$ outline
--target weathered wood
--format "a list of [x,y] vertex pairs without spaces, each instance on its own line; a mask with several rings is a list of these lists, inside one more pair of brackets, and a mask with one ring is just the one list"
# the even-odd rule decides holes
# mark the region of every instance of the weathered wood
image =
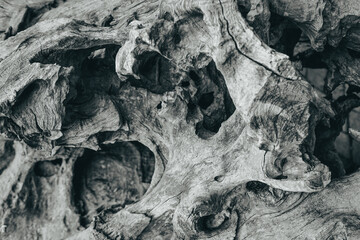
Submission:
[[[200,1],[131,1],[5,1],[0,1],[0,32],[6,32],[5,40],[0,40],[0,102],[3,163],[0,164],[0,216],[2,220],[1,237],[5,239],[283,239],[356,239],[360,237],[358,197],[356,191],[359,187],[359,172],[330,182],[334,178],[348,174],[334,144],[349,111],[360,104],[358,92],[358,39],[357,24],[360,11],[356,2],[261,0],[238,1],[222,0]],[[307,62],[307,57],[319,50],[329,70],[324,97],[317,92],[299,71],[300,66],[284,54],[271,48],[266,44],[281,46],[288,21],[274,27],[271,16],[294,22],[309,40],[283,47],[294,51],[297,62]],[[331,98],[331,91],[344,82],[351,86],[347,95],[335,100]],[[323,51],[326,43],[338,48]],[[352,130],[350,134],[358,141],[358,132]]]

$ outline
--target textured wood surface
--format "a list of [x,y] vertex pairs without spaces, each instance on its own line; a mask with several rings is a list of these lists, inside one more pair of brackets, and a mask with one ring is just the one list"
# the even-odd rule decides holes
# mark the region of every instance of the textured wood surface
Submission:
[[[360,239],[358,159],[342,159],[336,148],[337,139],[352,110],[360,105],[359,87],[359,27],[360,5],[355,1],[224,0],[198,1],[181,0],[145,1],[56,0],[12,1],[0,0],[0,133],[0,201],[0,239]],[[327,68],[325,81],[313,87],[313,82],[300,73],[303,65],[308,68]],[[335,98],[336,88],[346,85],[347,90],[343,96]],[[354,141],[360,141],[358,128],[348,131]]]

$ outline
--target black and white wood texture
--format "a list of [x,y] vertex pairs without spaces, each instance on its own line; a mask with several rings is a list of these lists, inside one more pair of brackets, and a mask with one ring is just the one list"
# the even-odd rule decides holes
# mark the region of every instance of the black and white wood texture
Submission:
[[[337,139],[352,110],[360,105],[360,3],[356,0],[151,0],[0,0],[0,239],[94,239],[256,239],[305,239],[360,239],[360,188],[359,155],[347,160],[338,152]],[[316,89],[302,73],[303,68],[328,69],[321,89]],[[360,131],[350,126],[349,135],[354,142],[360,141]],[[347,86],[344,95],[335,99],[334,93],[339,86]]]

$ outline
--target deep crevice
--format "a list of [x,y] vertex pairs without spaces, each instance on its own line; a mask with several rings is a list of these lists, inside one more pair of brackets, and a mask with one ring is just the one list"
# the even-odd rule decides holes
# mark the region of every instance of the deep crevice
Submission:
[[87,149],[81,157],[77,160],[74,166],[73,186],[72,190],[73,200],[73,204],[80,215],[80,224],[85,227],[89,225],[93,217],[105,208],[111,207],[113,205],[118,205],[123,207],[128,204],[138,201],[146,191],[151,181],[154,171],[155,163],[154,154],[146,147],[138,142],[120,142],[109,145],[103,145],[101,150],[97,152]]
[[214,101],[214,92],[208,92],[210,93],[206,93],[202,94],[198,102],[199,106],[203,109],[207,109]]
[[300,38],[302,31],[293,23],[284,17],[272,12],[270,19],[269,42],[269,46],[280,52],[285,54],[292,58],[294,49]]
[[16,108],[26,102],[32,95],[37,93],[40,89],[42,85],[46,84],[47,83],[43,80],[39,79],[32,82],[21,90],[18,94],[16,100],[16,101],[13,107]]
[[63,128],[65,129],[73,123],[73,121],[86,119],[92,117],[98,109],[96,109],[96,100],[95,95],[104,96],[110,96],[117,93],[121,86],[117,75],[115,71],[115,56],[120,46],[114,45],[108,45],[105,47],[91,52],[87,51],[87,52],[76,65],[76,77],[71,78],[69,92],[64,103],[66,108],[65,111],[65,116],[63,122]]
[[356,94],[351,94],[347,96],[342,96],[332,103],[332,106],[336,113],[335,117],[325,121],[321,121],[316,127],[315,131],[316,139],[315,145],[314,154],[321,162],[328,166],[332,174],[332,178],[337,178],[342,176],[347,175],[357,170],[360,166],[358,162],[351,157],[347,158],[343,156],[337,151],[336,140],[341,133],[344,125],[348,117],[351,110],[355,108],[360,106],[360,99]]
[[174,90],[177,83],[173,71],[174,66],[171,62],[156,52],[146,52],[136,57],[139,59],[134,65],[133,68],[133,72],[138,75],[140,79],[135,78],[131,76],[128,78],[128,82],[133,86],[147,89],[154,93],[161,94],[170,91]]
[[188,100],[188,109],[187,120],[199,118],[199,113],[202,117],[198,119],[196,125],[196,133],[200,138],[206,139],[216,134],[221,126],[221,123],[227,120],[232,115],[235,110],[235,107],[229,93],[224,79],[221,73],[217,69],[215,64],[212,60],[207,66],[201,69],[196,69],[190,70],[188,74],[190,85],[194,86],[197,89],[195,95]]
[[90,48],[80,49],[72,49],[66,50],[62,49],[46,50],[42,50],[39,52],[29,60],[31,64],[37,62],[44,64],[57,64],[66,67],[73,66],[78,69],[84,63],[82,62],[92,56],[89,54],[101,49],[105,49],[108,51],[114,51],[119,49],[120,47],[119,45],[109,44],[105,44]]
[[328,67],[326,63],[323,60],[323,58],[322,53],[313,51],[310,52],[312,53],[302,53],[295,57],[298,59],[300,59],[304,68],[326,68]]
[[62,159],[55,159],[57,160],[47,161],[42,161],[35,163],[34,168],[34,173],[36,176],[43,177],[50,177],[54,175],[59,172],[60,167],[62,163]]
[[237,6],[239,11],[242,15],[245,20],[247,15],[251,9],[251,4],[250,0],[237,0]]
[[257,181],[251,181],[246,183],[246,189],[249,191],[251,191],[255,193],[255,194],[259,194],[261,192],[266,191],[270,188],[269,187],[267,184]]
[[217,230],[224,229],[224,227],[228,221],[229,219],[229,217],[225,216],[217,216],[220,214],[213,214],[209,215],[199,218],[197,222],[197,229],[206,233],[210,233]]

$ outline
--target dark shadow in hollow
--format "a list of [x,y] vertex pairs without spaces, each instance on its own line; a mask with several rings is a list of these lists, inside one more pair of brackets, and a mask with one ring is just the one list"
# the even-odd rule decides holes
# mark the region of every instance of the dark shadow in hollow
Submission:
[[233,113],[235,110],[235,106],[228,91],[225,80],[220,71],[217,70],[215,63],[212,60],[206,67],[199,69],[189,71],[188,76],[189,76],[189,80],[197,89],[196,95],[189,100],[188,107],[188,112],[187,119],[190,119],[196,115],[197,109],[203,117],[201,121],[197,122],[196,127],[196,134],[201,138],[206,139],[212,136],[218,132],[221,126],[222,122],[226,121]]
[[287,55],[291,58],[293,57],[293,53],[295,46],[299,41],[302,32],[299,27],[295,25],[295,24],[285,17],[279,15],[273,12],[272,11],[270,19],[269,42],[269,46],[273,48],[278,51]]
[[103,145],[101,151],[85,150],[84,155],[76,161],[74,168],[73,185],[72,193],[73,197],[73,204],[80,215],[80,224],[85,227],[89,225],[95,215],[104,209],[114,205],[124,206],[137,201],[144,195],[150,184],[154,170],[155,164],[154,154],[146,147],[138,142],[120,142],[109,145]]
[[14,158],[15,156],[15,150],[13,146],[13,141],[7,140],[0,140],[0,174],[8,167]]
[[133,69],[134,73],[140,76],[140,80],[133,77],[129,77],[128,80],[132,86],[148,89],[150,91],[154,93],[162,94],[168,91],[174,90],[176,83],[177,78],[174,69],[174,65],[167,59],[162,56],[156,52],[145,52],[137,57],[138,61],[134,64]]
[[340,141],[336,141],[343,131],[343,127],[348,118],[350,112],[355,108],[360,107],[360,98],[355,94],[353,94],[348,91],[348,95],[339,97],[339,98],[332,102],[332,106],[335,111],[336,115],[328,121],[324,121],[319,123],[316,127],[315,132],[316,138],[314,154],[321,162],[328,166],[332,174],[332,178],[336,178],[353,173],[360,167],[358,161],[357,161],[351,157],[348,158],[342,155],[337,144],[345,144]]

